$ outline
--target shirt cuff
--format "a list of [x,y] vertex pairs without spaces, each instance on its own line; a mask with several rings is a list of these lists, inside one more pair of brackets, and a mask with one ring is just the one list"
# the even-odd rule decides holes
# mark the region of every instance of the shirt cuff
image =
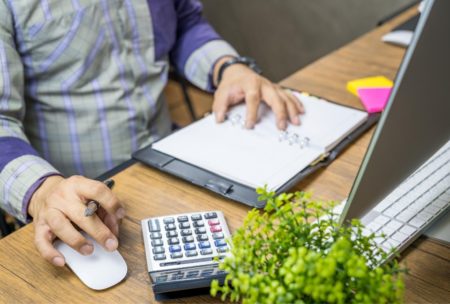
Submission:
[[42,158],[32,155],[24,155],[9,162],[2,170],[0,176],[0,201],[4,209],[10,214],[22,222],[28,222],[32,219],[28,215],[27,211],[29,202],[35,190],[42,184],[46,177],[53,175],[61,175],[55,168]]
[[222,40],[214,40],[205,44],[190,55],[186,63],[184,70],[184,74],[189,81],[198,87],[209,92],[214,92],[214,86],[212,80],[213,69],[216,62],[221,58],[225,56],[239,56],[235,49],[226,42]]

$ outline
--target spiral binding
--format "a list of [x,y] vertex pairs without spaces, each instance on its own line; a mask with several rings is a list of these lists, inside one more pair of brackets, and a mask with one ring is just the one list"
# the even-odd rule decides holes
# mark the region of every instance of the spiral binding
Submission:
[[294,146],[292,145],[297,145],[302,149],[308,146],[310,142],[310,138],[305,136],[306,137],[303,137],[296,133],[292,132],[285,131],[281,131],[279,137],[279,141],[282,142],[288,142],[289,145]]
[[233,114],[230,118],[229,116],[229,120],[233,126],[239,126],[243,128],[245,127],[245,122],[240,114]]
[[[302,149],[310,145],[310,138],[305,136],[303,137],[296,133],[292,132],[285,131],[281,131],[278,139],[279,139],[280,142],[287,142],[289,145],[294,146],[292,145],[297,145]],[[245,122],[240,114],[234,114],[227,118],[231,123],[234,126],[238,126],[242,128],[246,127],[245,126]]]

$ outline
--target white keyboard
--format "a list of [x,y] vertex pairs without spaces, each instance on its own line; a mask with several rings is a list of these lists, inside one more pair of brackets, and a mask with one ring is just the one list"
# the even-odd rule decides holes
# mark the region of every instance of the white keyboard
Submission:
[[375,241],[387,252],[391,252],[393,248],[395,253],[400,251],[417,238],[424,229],[435,219],[450,207],[450,142],[448,142],[423,165],[400,185],[371,211],[361,219],[362,223],[367,227],[363,232],[367,234],[374,233],[378,235],[383,233],[387,238],[376,238]]

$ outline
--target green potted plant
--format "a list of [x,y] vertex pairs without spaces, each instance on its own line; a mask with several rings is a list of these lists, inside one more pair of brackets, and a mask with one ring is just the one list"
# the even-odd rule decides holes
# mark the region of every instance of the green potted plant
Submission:
[[314,201],[309,194],[301,192],[276,196],[274,192],[269,192],[265,189],[257,189],[261,200],[268,201],[264,211],[251,210],[246,217],[243,226],[234,233],[231,239],[231,254],[220,263],[220,268],[228,272],[224,285],[220,285],[218,281],[212,281],[211,294],[215,296],[220,295],[222,300],[241,301],[245,303],[393,303],[402,302],[404,286],[402,279],[402,270],[395,260],[388,263],[380,264],[388,255],[377,246],[374,239],[379,236],[363,234],[362,226],[359,221],[354,221],[348,226],[339,226],[331,210],[335,204]]

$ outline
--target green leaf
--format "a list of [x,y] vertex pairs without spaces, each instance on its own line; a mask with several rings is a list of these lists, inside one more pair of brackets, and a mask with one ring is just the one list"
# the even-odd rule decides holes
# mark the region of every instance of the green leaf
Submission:
[[211,295],[216,296],[220,293],[222,300],[241,301],[245,303],[383,303],[402,303],[404,287],[402,273],[406,272],[395,261],[378,267],[378,258],[388,256],[377,245],[374,240],[378,235],[364,236],[361,221],[353,220],[350,226],[340,226],[334,220],[331,207],[336,205],[334,201],[326,202],[314,200],[312,194],[303,192],[284,193],[277,196],[265,187],[256,189],[260,199],[267,202],[264,211],[254,209],[248,212],[242,227],[236,231],[229,242],[231,246],[231,255],[220,262],[219,268],[228,272],[224,285],[220,286],[217,280],[211,283]]

